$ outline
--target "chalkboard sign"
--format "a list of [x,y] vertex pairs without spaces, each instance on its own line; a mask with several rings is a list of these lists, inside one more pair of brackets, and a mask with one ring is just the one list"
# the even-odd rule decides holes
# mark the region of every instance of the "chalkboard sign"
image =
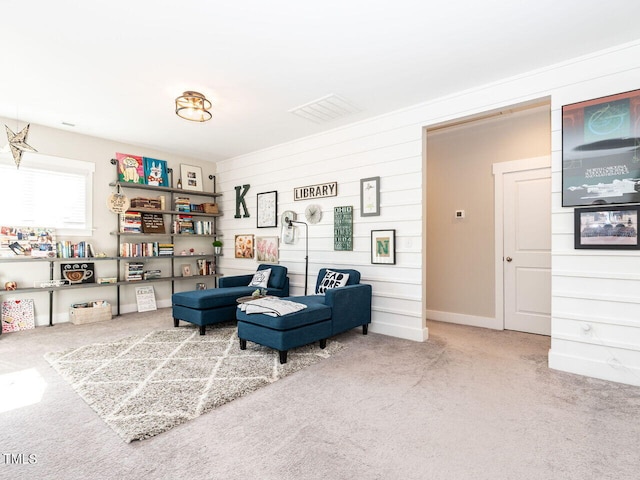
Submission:
[[162,214],[152,213],[141,213],[141,224],[143,233],[166,233],[165,230],[164,219]]
[[353,206],[343,206],[341,207],[334,207],[334,250],[339,251],[353,251]]

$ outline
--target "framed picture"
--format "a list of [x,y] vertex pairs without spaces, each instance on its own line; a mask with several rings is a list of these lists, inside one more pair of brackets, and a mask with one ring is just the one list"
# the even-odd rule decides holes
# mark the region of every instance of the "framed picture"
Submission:
[[395,229],[390,230],[371,230],[371,264],[388,264],[392,265],[395,264]]
[[254,258],[254,235],[250,234],[244,234],[240,235],[235,235],[235,258],[245,258],[249,259]]
[[257,261],[277,264],[279,261],[279,238],[275,236],[273,237],[256,237],[256,251]]
[[16,299],[2,301],[1,320],[2,326],[1,331],[5,333],[29,329],[33,329],[35,325],[34,308],[34,299],[28,299],[14,300]]
[[181,266],[182,276],[186,277],[188,276],[192,276],[191,265],[189,264],[182,264]]
[[277,191],[270,191],[272,192],[257,193],[257,228],[277,227]]
[[640,203],[640,90],[637,90],[562,106],[562,203],[564,207],[610,204]]
[[94,274],[95,270],[94,263],[88,263],[82,262],[80,263],[66,263],[60,264],[61,278],[68,281],[72,284],[87,283],[95,283],[95,278]]
[[638,236],[638,221],[640,210],[640,206],[635,205],[631,206],[607,206],[584,208],[576,208],[574,212],[574,236],[576,249],[639,249]]
[[116,157],[118,164],[118,181],[123,182],[145,184],[143,158],[139,156],[121,153],[116,153]]
[[156,186],[169,187],[167,162],[163,160],[160,160],[147,157],[143,157],[145,181],[146,184]]
[[360,180],[360,217],[371,216],[380,216],[380,176],[376,177],[372,177],[363,179]]
[[339,251],[353,251],[353,206],[343,206],[341,207],[334,207],[334,250]]
[[204,191],[203,189],[202,170],[200,167],[183,164],[181,164],[180,169],[182,186],[183,190],[200,191],[200,192]]

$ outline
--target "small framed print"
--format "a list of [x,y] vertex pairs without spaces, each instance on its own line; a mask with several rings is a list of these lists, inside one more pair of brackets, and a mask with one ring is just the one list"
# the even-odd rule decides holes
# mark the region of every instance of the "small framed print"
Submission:
[[640,205],[618,205],[616,206],[607,206],[580,208],[574,209],[574,245],[576,249],[639,249],[638,236],[638,219],[640,215]]
[[371,230],[371,264],[386,264],[393,265],[396,263],[395,240],[395,229],[390,230]]
[[254,258],[254,235],[250,234],[243,235],[235,235],[235,258],[243,258],[250,259]]
[[188,276],[192,276],[191,264],[182,264],[181,267],[182,272],[182,276],[186,277]]
[[371,216],[380,216],[380,176],[376,177],[372,177],[363,179],[360,180],[360,217]]
[[262,228],[277,227],[277,191],[270,191],[272,192],[257,193],[257,228]]
[[183,190],[200,191],[200,192],[204,191],[203,188],[202,171],[201,167],[182,164],[181,163],[180,167],[182,187]]
[[279,239],[276,235],[272,237],[256,237],[256,256],[258,262],[264,262],[272,264],[279,264]]

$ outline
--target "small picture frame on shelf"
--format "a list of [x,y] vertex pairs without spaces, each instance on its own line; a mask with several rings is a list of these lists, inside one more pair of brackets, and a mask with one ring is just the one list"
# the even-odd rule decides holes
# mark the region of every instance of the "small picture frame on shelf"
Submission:
[[181,266],[182,276],[186,277],[191,276],[192,276],[191,265],[189,264],[182,264]]
[[201,167],[184,164],[181,164],[180,166],[182,189],[184,190],[197,191],[201,192],[205,190],[203,188],[202,171]]

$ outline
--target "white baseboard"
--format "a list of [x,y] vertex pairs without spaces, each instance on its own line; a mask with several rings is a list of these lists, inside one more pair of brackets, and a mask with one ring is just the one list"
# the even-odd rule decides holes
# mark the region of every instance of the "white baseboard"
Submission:
[[549,368],[566,372],[600,379],[637,386],[640,386],[640,369],[606,361],[599,360],[557,353],[552,350],[549,350],[548,362]]
[[381,334],[414,341],[423,342],[428,339],[428,328],[417,329],[409,327],[400,326],[381,322],[373,322],[369,324],[368,330],[373,333]]
[[450,312],[446,312],[431,310],[426,310],[427,321],[432,320],[478,327],[500,330],[504,329],[500,320],[493,317],[484,317]]

